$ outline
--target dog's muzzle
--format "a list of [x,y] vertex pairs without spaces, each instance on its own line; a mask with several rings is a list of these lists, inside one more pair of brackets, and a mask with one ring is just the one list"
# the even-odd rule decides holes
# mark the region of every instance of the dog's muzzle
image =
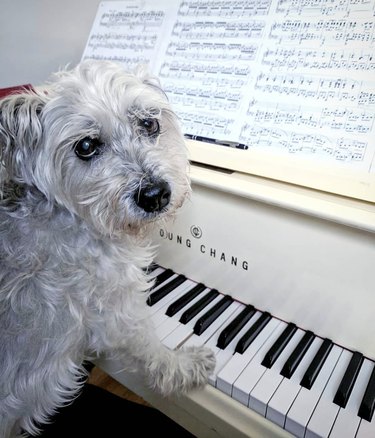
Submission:
[[153,182],[142,185],[141,186],[134,196],[135,203],[147,213],[156,212],[160,212],[169,204],[171,196],[171,191],[170,187],[168,183],[164,181],[158,182]]

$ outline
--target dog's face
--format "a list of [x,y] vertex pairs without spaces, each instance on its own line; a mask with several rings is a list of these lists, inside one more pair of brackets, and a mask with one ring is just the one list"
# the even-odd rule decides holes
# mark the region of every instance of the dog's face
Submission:
[[61,73],[45,92],[15,96],[0,101],[0,146],[7,179],[22,184],[33,185],[43,193],[49,202],[58,203],[79,216],[101,233],[112,236],[139,230],[144,225],[171,214],[182,204],[190,189],[187,168],[188,163],[185,144],[175,116],[156,80],[141,74],[128,74],[117,64],[94,61],[85,61],[72,71]]

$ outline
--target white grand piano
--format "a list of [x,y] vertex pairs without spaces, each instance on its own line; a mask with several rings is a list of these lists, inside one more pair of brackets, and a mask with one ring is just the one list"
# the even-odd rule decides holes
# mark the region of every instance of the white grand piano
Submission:
[[[155,286],[155,293],[183,274],[187,279],[151,307],[157,332],[164,343],[173,349],[192,343],[206,343],[216,350],[218,366],[207,387],[181,398],[163,399],[145,387],[141,376],[123,371],[120,363],[102,359],[97,364],[125,386],[137,393],[199,437],[281,437],[285,436],[316,437],[375,437],[375,418],[369,421],[374,404],[375,311],[375,214],[373,177],[356,178],[353,185],[344,173],[314,179],[312,170],[284,172],[290,162],[277,161],[275,168],[284,168],[283,181],[266,177],[262,172],[262,162],[254,159],[258,168],[246,173],[243,168],[242,151],[235,151],[210,145],[189,141],[193,195],[183,208],[176,221],[158,230],[154,239],[160,244],[154,276],[170,269],[173,275]],[[228,296],[234,298],[201,335],[194,333],[194,325],[210,309],[217,309]],[[186,310],[201,300],[212,288],[220,293],[187,323],[183,325],[179,320]],[[172,316],[164,315],[169,306],[202,282],[206,288]],[[252,313],[250,319],[244,318],[226,347],[216,347],[220,334],[234,320],[239,321],[246,312]],[[263,362],[267,353],[279,351],[268,365]],[[309,177],[309,187],[298,184],[305,177]],[[331,182],[326,179],[332,178],[331,191],[323,190]]]
[[[271,0],[257,1],[176,0],[101,2],[83,57],[118,60],[127,65],[141,56],[161,79],[164,88],[189,137],[193,194],[174,222],[157,229],[155,240],[160,245],[154,275],[170,272],[172,276],[159,282],[153,291],[160,299],[151,306],[157,333],[164,344],[173,349],[192,343],[205,343],[215,349],[218,366],[207,387],[180,398],[162,399],[143,386],[142,376],[122,372],[122,364],[101,359],[98,366],[201,438],[278,437],[293,435],[303,437],[375,437],[375,420],[369,421],[374,406],[375,384],[374,362],[375,358],[375,180],[374,165],[375,87],[373,79],[374,0],[364,2]],[[132,39],[148,42],[138,53]],[[229,341],[222,344],[223,330]],[[214,316],[208,325],[206,313]],[[201,324],[208,327],[201,334]]]

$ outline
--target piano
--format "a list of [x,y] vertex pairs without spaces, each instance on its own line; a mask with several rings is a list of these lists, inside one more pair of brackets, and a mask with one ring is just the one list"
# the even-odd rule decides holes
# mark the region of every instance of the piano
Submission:
[[141,375],[123,371],[121,363],[102,357],[96,364],[114,378],[175,420],[198,437],[340,437],[375,437],[375,370],[375,318],[375,208],[374,203],[222,168],[193,162],[190,169],[193,193],[173,222],[162,225],[155,231],[155,242],[160,245],[152,274],[157,278],[149,302],[157,333],[164,344],[171,348],[179,348],[183,345],[205,343],[215,350],[217,367],[207,386],[181,397],[163,398],[146,388]]

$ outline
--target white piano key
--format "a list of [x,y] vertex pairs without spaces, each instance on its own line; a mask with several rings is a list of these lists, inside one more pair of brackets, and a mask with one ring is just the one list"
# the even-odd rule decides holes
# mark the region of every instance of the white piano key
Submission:
[[[217,367],[221,361],[221,357],[224,352],[227,354],[227,361],[233,355],[235,346],[230,347],[231,343],[223,350],[217,346],[217,341],[223,329],[241,313],[245,306],[240,302],[239,305],[230,317],[220,329],[215,332],[213,336],[212,336],[206,341],[206,345],[214,351],[216,357],[216,361],[214,373],[209,376],[209,383],[213,386],[215,386],[216,380],[216,375],[218,371]],[[232,342],[235,340],[233,338]]]
[[304,437],[305,431],[309,420],[322,394],[334,368],[343,350],[343,349],[334,344],[314,383],[310,390],[306,388],[302,387],[298,395],[294,401],[287,415],[285,425],[285,429],[298,437]]
[[271,398],[267,406],[266,417],[273,422],[283,427],[285,423],[286,415],[289,409],[301,388],[299,384],[306,370],[323,342],[321,338],[316,337],[295,371],[290,379],[284,378],[277,390]]
[[151,318],[153,322],[155,327],[156,327],[169,318],[165,313],[169,305],[175,301],[179,298],[189,290],[193,288],[197,284],[191,280],[187,280],[179,286],[172,292],[165,297],[153,306],[152,307],[156,306],[161,303],[156,310],[152,312]]
[[161,324],[155,328],[156,336],[157,334],[158,339],[162,340],[172,333],[172,332],[178,328],[181,324],[177,319],[171,318],[169,318],[166,320]]
[[[232,394],[233,384],[246,366],[268,338],[271,334],[279,325],[281,321],[273,317],[271,320],[264,328],[246,350],[243,354],[235,353],[232,357],[217,375],[217,382],[216,387],[223,392],[231,396]],[[254,315],[253,319],[253,323],[262,315],[259,311],[258,314]]]
[[[182,314],[189,306],[194,304],[198,300],[202,297],[199,294],[198,297],[195,297],[188,306],[185,307],[178,312],[172,317],[165,315],[165,312],[170,303],[169,301],[159,312],[166,316],[165,317],[160,324],[156,326],[156,333],[159,339],[162,340],[165,338],[181,325],[182,325],[179,320]],[[209,310],[211,303],[204,308]],[[184,289],[180,294],[186,293]],[[218,299],[218,297],[215,298]]]
[[159,266],[157,267],[149,274],[149,278],[155,278],[160,274],[165,271],[165,268]]
[[229,305],[227,309],[225,309],[223,313],[219,316],[216,319],[201,335],[192,334],[189,338],[184,344],[184,346],[202,345],[208,341],[213,335],[219,331],[238,308],[240,305],[240,303],[235,301]]
[[356,435],[355,438],[374,438],[375,436],[375,416],[374,416],[371,422],[369,422],[363,419],[361,419],[359,427]]
[[[192,300],[172,317],[167,316],[165,313],[170,303],[169,301],[166,306],[160,310],[157,314],[159,316],[157,321],[158,322],[154,323],[157,335],[160,340],[164,339],[168,335],[174,330],[181,325],[180,318],[184,311],[196,302],[201,299],[203,295],[211,289],[206,289],[200,294]],[[188,290],[182,290],[179,294],[175,296],[175,299],[184,294]],[[209,309],[211,303],[205,307]],[[189,291],[191,288],[189,286]],[[172,302],[176,300],[173,299]],[[151,316],[154,317],[154,315]]]
[[[214,387],[216,386],[216,364],[215,365],[215,369],[213,373],[208,376],[208,384]],[[217,359],[219,352],[220,354],[220,349],[217,347],[213,347],[215,348],[210,347],[214,351],[215,357],[216,362],[217,364]]]
[[326,386],[321,397],[320,398],[308,423],[305,435],[306,438],[314,438],[327,437],[333,425],[340,407],[333,403],[334,396],[350,361],[352,354],[349,350],[343,350]]
[[[217,348],[218,352],[216,354],[216,363],[214,372],[209,376],[209,382],[212,386],[216,386],[217,375],[226,364],[230,360],[234,353],[236,345],[241,338],[255,321],[254,316],[252,317],[237,334],[227,346],[225,349]],[[219,335],[220,337],[221,330],[217,334],[208,341],[211,349],[214,344],[216,346]],[[241,304],[241,307],[232,315],[232,320],[242,311],[245,306]]]
[[211,289],[206,289],[200,294],[192,300],[185,306],[181,310],[171,317],[166,315],[166,312],[169,306],[170,305],[194,287],[197,283],[187,284],[183,283],[182,285],[177,288],[173,293],[173,296],[169,298],[170,299],[165,302],[164,306],[160,308],[157,312],[153,313],[151,317],[155,327],[159,326],[161,324],[165,321],[170,318],[174,318],[179,320],[182,314],[189,306],[193,304],[201,298],[204,294]]
[[209,309],[215,305],[221,300],[223,296],[219,295],[193,318],[186,324],[183,324],[179,322],[175,329],[162,339],[162,343],[170,349],[174,349],[178,347],[186,341],[193,333],[193,329],[196,322],[200,317],[206,313]]
[[[154,287],[151,291],[153,292],[159,290],[160,288],[168,283],[178,277],[178,274],[175,273],[161,283]],[[165,272],[165,269],[164,270]]]
[[[235,310],[230,316],[223,326],[212,335],[206,342],[207,346],[212,347],[217,346],[217,342],[219,337],[221,333],[227,326],[229,324],[242,312],[245,307],[245,305],[236,301],[238,305]],[[217,350],[222,351],[220,348]],[[226,347],[228,348],[230,344]],[[233,353],[234,351],[234,346],[233,348]]]
[[156,328],[169,318],[165,313],[166,309],[166,307],[163,307],[163,308],[156,312],[151,315],[151,319],[154,327]]
[[257,352],[236,380],[233,385],[232,398],[247,406],[249,402],[249,394],[258,381],[267,369],[267,368],[260,364],[266,353],[283,331],[287,324],[282,321]]
[[[346,362],[342,367],[341,374],[336,380],[335,386],[330,378],[327,384],[327,376],[335,365],[335,359],[342,349],[334,345],[311,391],[301,387],[289,408],[284,425],[285,429],[295,436],[303,436],[304,431],[306,438],[328,436],[314,429],[314,422],[320,424],[320,429],[332,430],[329,437],[347,436],[359,438],[373,438],[375,434],[375,421],[370,423],[357,417],[358,408],[371,373],[370,369],[368,376],[363,378],[362,384],[357,387],[360,377],[359,375],[346,409],[342,409],[332,403],[334,394],[330,394],[328,389],[331,383],[330,391],[335,393],[350,360],[351,354]],[[203,341],[213,349],[218,359],[214,377],[210,383],[215,384],[219,383],[218,389],[224,391],[220,386],[224,381],[217,380],[217,375],[226,368],[229,362],[233,362],[234,368],[239,367],[245,362],[243,358],[234,359],[238,356],[245,356],[262,333],[256,339],[243,355],[233,354],[238,341],[259,316],[259,311],[258,315],[253,317],[245,326],[226,349],[222,350],[216,347],[216,343],[221,330],[227,323],[221,321],[215,329],[203,334],[204,338],[192,334],[192,326],[184,333],[185,326],[180,329],[183,324],[173,322],[167,331],[167,324],[161,331],[161,336],[166,339],[175,332],[171,338],[170,343],[178,342],[173,348],[185,342],[181,338],[186,340],[185,345],[194,345],[199,344]],[[265,405],[269,398],[266,394],[269,390],[267,384],[262,388],[262,384],[267,382],[269,372],[274,371],[280,357],[271,369],[261,370],[260,362],[255,361],[254,353],[256,357],[259,350],[252,354],[252,359],[246,358],[248,369],[241,371],[237,383],[245,380],[246,372],[251,376],[252,382],[247,380],[245,384],[249,387],[253,386],[249,396],[249,405],[251,409],[264,414]],[[185,282],[153,306],[150,308],[153,314],[152,318],[155,324],[162,325],[169,319],[179,319],[183,311],[203,296],[209,289],[205,291],[193,300],[182,310],[172,317],[166,317],[165,312],[169,305],[197,283],[187,279]],[[212,303],[191,321],[189,325],[194,326],[197,319],[219,300],[219,296]],[[230,321],[241,311],[244,305],[240,304],[226,320]],[[157,290],[178,276],[175,274],[152,291]],[[267,342],[267,349],[263,347],[262,354],[258,354],[258,359],[263,359],[263,355],[269,347]],[[154,272],[155,277],[159,273],[164,271],[164,268],[158,268]],[[340,357],[332,373],[331,378],[338,369]],[[352,401],[353,407],[350,413],[348,410]],[[254,372],[250,374],[250,368],[254,366]],[[272,336],[272,330],[268,337],[268,342]],[[356,387],[358,398],[354,397]],[[231,392],[232,396],[235,390],[232,386]],[[319,411],[325,415],[318,416]],[[315,401],[319,402],[314,409]],[[364,368],[364,364],[361,369],[361,374]],[[308,427],[304,429],[307,421]],[[284,329],[280,327],[280,333]],[[274,338],[277,338],[274,330]],[[333,417],[333,422],[329,422]]]
[[[156,303],[154,305],[150,306],[150,312],[153,314],[165,307],[167,303],[173,300],[174,292],[170,292],[172,293],[168,294]],[[164,282],[156,288],[151,290],[153,292],[157,290],[163,285],[167,284],[168,283],[172,280],[178,276],[176,275],[175,275],[171,277],[171,278]],[[183,287],[183,286],[184,282],[183,284],[178,287]],[[187,281],[191,282],[191,279]]]
[[274,393],[280,384],[284,377],[280,373],[281,370],[285,362],[298,344],[305,333],[305,331],[298,329],[282,352],[279,357],[270,369],[266,368],[266,371],[262,377],[257,383],[250,394],[249,403],[249,407],[264,416],[266,416],[266,411],[268,403]]
[[330,434],[330,438],[341,438],[344,436],[352,436],[354,437],[359,425],[361,419],[357,414],[372,371],[373,364],[369,359],[365,359],[362,365],[345,409],[341,408],[340,409],[333,427]]

